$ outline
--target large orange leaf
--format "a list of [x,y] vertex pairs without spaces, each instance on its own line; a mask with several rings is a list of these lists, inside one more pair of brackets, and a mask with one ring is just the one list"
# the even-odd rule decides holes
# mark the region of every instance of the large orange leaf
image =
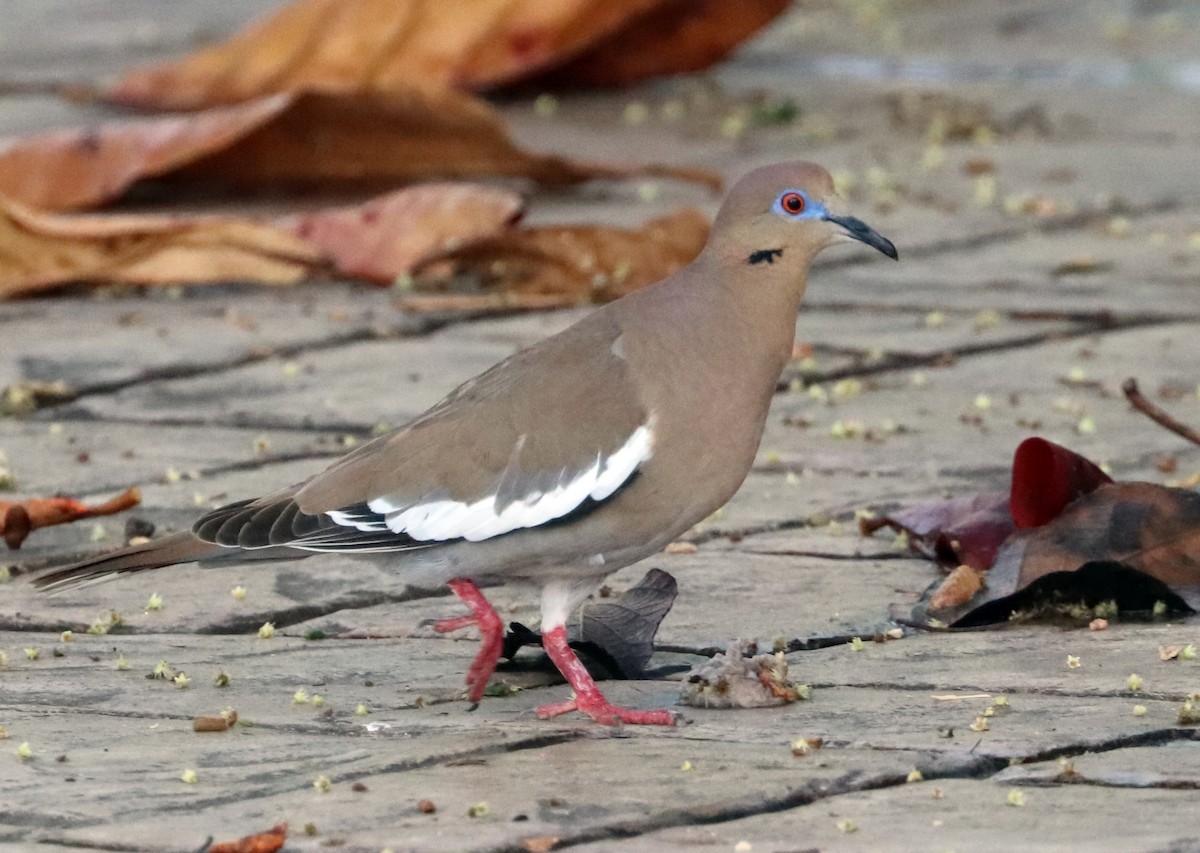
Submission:
[[106,95],[113,100],[142,107],[191,109],[246,100],[284,91],[318,90],[351,93],[391,92],[411,86],[481,88],[516,82],[568,63],[568,78],[593,83],[622,84],[658,74],[694,70],[713,63],[787,7],[789,0],[424,0],[298,0],[258,23],[251,25],[226,42],[199,51],[178,61],[130,72]]
[[118,282],[138,284],[200,283],[231,280],[289,284],[320,268],[331,265],[338,274],[388,283],[412,268],[425,255],[495,232],[513,221],[521,209],[521,197],[505,189],[471,184],[430,184],[399,190],[356,207],[326,209],[269,221],[195,216],[65,215],[38,213],[0,197],[0,298],[25,294],[71,282]]
[[567,185],[595,178],[622,178],[640,174],[672,176],[717,186],[719,181],[711,172],[654,166],[632,167],[582,163],[562,157],[529,153],[513,143],[499,114],[485,102],[458,92],[406,89],[387,95],[286,94],[184,116],[114,122],[85,130],[70,130],[0,141],[0,194],[43,209],[75,209],[98,205],[120,197],[138,182],[150,179],[180,185],[248,187],[335,185],[392,185],[436,177],[465,178],[488,176],[525,177],[547,185]]
[[[702,249],[709,231],[708,219],[696,209],[686,208],[633,229],[591,226],[543,227],[512,229],[427,258],[414,270],[425,282],[443,283],[466,276],[474,279],[486,290],[479,304],[509,307],[503,299],[498,302],[490,296],[498,291],[516,298],[517,305],[543,307],[608,301],[669,276],[691,261]],[[444,307],[444,299],[418,296],[409,299],[409,307]],[[451,304],[465,305],[459,296],[452,296]]]

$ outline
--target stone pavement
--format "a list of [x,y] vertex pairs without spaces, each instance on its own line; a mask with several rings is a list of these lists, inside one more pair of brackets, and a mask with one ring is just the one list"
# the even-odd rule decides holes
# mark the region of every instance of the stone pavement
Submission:
[[[571,94],[549,120],[521,101],[503,107],[527,145],[589,157],[656,159],[713,167],[730,176],[763,162],[804,155],[839,172],[855,211],[897,242],[901,264],[847,248],[825,253],[796,330],[814,354],[782,382],[757,466],[727,510],[692,533],[696,553],[662,555],[609,580],[619,592],[654,564],[679,578],[680,598],[661,628],[650,680],[606,684],[611,699],[642,708],[674,702],[680,669],[738,637],[808,641],[789,657],[793,676],[813,685],[812,700],[783,708],[733,711],[686,709],[679,728],[609,730],[574,717],[537,722],[531,709],[566,690],[535,671],[500,673],[500,682],[525,688],[470,710],[457,696],[474,647],[471,636],[433,637],[423,621],[459,611],[454,599],[408,588],[383,565],[325,556],[298,563],[202,571],[181,566],[53,597],[34,595],[20,576],[0,588],[0,722],[11,736],[0,749],[0,849],[185,851],[289,821],[288,850],[509,851],[571,848],[590,851],[1200,850],[1200,744],[1176,709],[1200,683],[1200,662],[1158,660],[1159,644],[1197,642],[1197,622],[1115,623],[1105,632],[1031,624],[975,633],[919,634],[853,651],[845,639],[880,634],[938,576],[931,566],[852,532],[857,507],[886,508],[1003,485],[1012,448],[1033,431],[1107,463],[1116,477],[1164,482],[1200,471],[1200,452],[1131,411],[1117,388],[1130,375],[1187,421],[1200,423],[1200,169],[1195,168],[1200,7],[1187,3],[814,0],[804,3],[715,73],[614,94]],[[307,477],[381,423],[398,424],[483,367],[572,321],[579,312],[484,318],[406,316],[387,293],[334,282],[287,289],[218,286],[180,293],[85,293],[0,305],[0,383],[63,380],[79,392],[75,401],[0,422],[0,442],[21,493],[102,497],[140,483],[146,502],[135,514],[165,529],[187,525],[201,508]],[[276,2],[3,0],[0,22],[0,134],[50,127],[100,113],[39,94],[50,81],[91,79],[217,36]],[[636,223],[683,201],[715,205],[688,187],[607,185],[532,197],[532,220]],[[9,562],[22,567],[120,541],[121,517],[37,532]],[[762,93],[795,101],[800,118],[780,126],[742,122]],[[503,615],[536,625],[531,592],[508,587],[495,595]],[[194,734],[190,721],[231,705],[243,723],[227,733]],[[938,109],[966,139],[931,146],[927,133]],[[193,679],[186,689],[147,676],[161,660]],[[980,733],[969,726],[1000,695],[1010,702]],[[651,106],[648,122],[630,127],[621,118],[631,100]],[[83,630],[115,610],[125,624],[104,637]],[[792,741],[823,737],[821,749],[796,758]],[[869,429],[873,438],[831,436],[837,423]],[[679,123],[658,117],[672,100],[687,106]],[[298,690],[324,697],[323,708],[293,701]],[[789,380],[799,377],[826,390],[824,401]],[[272,640],[255,634],[269,620],[280,629]]]

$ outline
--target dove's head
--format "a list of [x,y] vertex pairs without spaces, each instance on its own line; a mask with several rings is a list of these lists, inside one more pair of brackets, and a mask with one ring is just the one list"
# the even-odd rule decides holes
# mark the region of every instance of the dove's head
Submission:
[[731,189],[715,220],[711,242],[724,263],[743,263],[752,266],[776,266],[805,269],[814,256],[829,245],[849,240],[860,241],[897,260],[899,255],[891,242],[858,218],[837,212],[840,206],[832,177],[823,167],[809,162],[796,161],[776,164],[756,169],[743,176]]

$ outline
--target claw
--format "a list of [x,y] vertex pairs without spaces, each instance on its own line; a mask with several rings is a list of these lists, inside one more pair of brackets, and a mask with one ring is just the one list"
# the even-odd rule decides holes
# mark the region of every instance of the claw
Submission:
[[675,713],[667,709],[641,710],[628,709],[603,701],[597,704],[581,704],[575,699],[564,702],[539,706],[536,710],[537,717],[547,719],[574,711],[579,711],[588,715],[595,721],[607,725],[616,725],[620,723],[643,725],[655,725],[676,726],[678,719]]

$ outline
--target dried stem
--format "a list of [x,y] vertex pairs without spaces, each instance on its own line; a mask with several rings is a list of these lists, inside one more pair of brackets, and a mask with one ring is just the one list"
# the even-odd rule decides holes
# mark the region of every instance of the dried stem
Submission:
[[1193,428],[1177,420],[1167,412],[1143,396],[1138,387],[1136,379],[1131,377],[1126,380],[1121,386],[1123,392],[1133,407],[1167,429],[1195,444],[1200,445],[1200,432]]

